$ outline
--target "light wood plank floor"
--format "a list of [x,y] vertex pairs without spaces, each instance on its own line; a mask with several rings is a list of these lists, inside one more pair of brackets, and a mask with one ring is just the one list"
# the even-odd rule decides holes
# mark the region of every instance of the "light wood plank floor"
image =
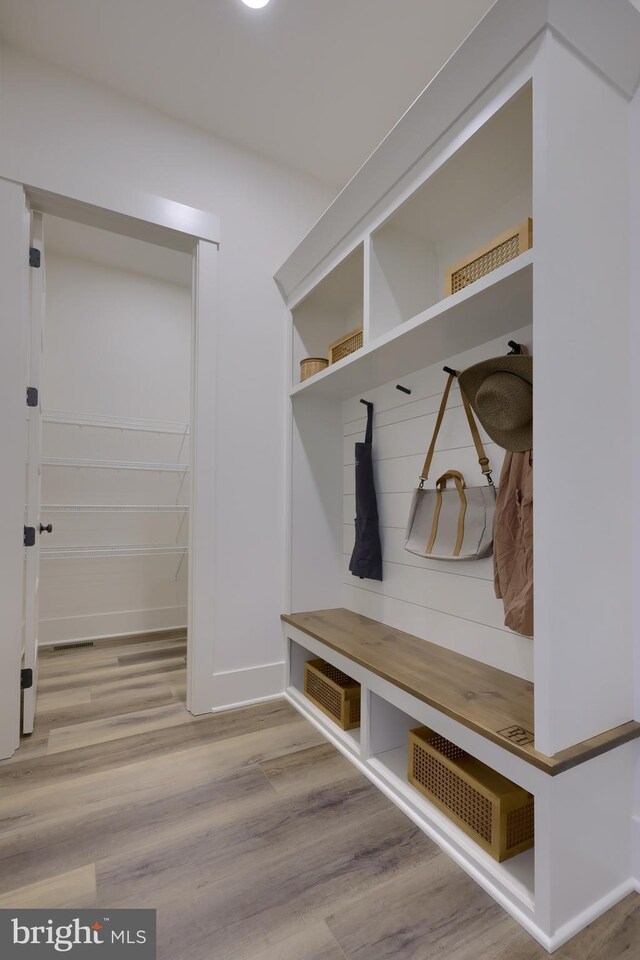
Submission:
[[[95,648],[42,656],[36,729],[15,757],[0,764],[0,907],[150,907],[158,909],[159,960],[538,960],[548,955],[454,864],[283,700],[196,719],[185,711],[185,643],[174,639],[99,644]],[[630,896],[556,954],[562,960],[611,960],[640,956],[640,897]]]

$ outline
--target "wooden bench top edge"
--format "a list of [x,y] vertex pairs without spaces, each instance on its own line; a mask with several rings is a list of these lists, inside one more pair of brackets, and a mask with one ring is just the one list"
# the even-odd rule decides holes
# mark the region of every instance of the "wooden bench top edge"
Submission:
[[[453,665],[467,660],[487,677],[507,678],[511,686],[522,685],[521,691],[523,696],[533,691],[533,684],[499,669],[447,649],[344,608],[337,608],[329,610],[312,611],[281,615],[282,621],[310,636],[412,696],[444,714],[549,775],[554,776],[628,742],[640,736],[640,723],[632,720],[568,748],[550,757],[536,751],[533,743],[519,744],[508,739],[488,726],[484,726],[447,703],[445,699],[429,696],[402,680],[377,667],[369,658],[360,657],[354,652],[347,650],[328,633],[306,622],[306,618],[313,618],[316,623],[325,615],[327,628],[331,629],[330,615],[352,615],[362,627],[368,622],[386,630],[393,630],[396,635],[395,642],[402,642],[402,637],[428,645],[427,649],[435,647],[445,657],[449,656]],[[516,721],[511,722],[505,717],[505,730],[510,726],[522,726]],[[533,710],[529,725],[533,728]]]

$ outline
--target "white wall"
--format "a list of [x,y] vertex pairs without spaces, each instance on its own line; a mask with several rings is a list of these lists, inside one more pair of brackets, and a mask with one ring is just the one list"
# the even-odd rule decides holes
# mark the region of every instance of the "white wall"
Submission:
[[[55,255],[46,252],[47,300],[43,373],[41,392],[44,409],[94,415],[189,423],[190,391],[191,288],[84,260]],[[41,571],[40,644],[186,626],[186,563],[174,554],[120,558],[43,559]],[[43,547],[187,543],[188,524],[184,513],[74,513],[47,511],[46,504],[123,504],[168,505],[188,503],[188,484],[181,474],[44,465],[42,481],[43,523],[53,522],[54,532],[43,539]],[[183,436],[44,421],[43,430],[43,457],[172,463],[189,463],[189,450]],[[45,216],[45,249],[48,226],[54,225]]]
[[271,276],[334,196],[332,189],[76,78],[6,48],[2,52],[0,83],[0,175],[36,184],[46,172],[59,171],[85,182],[100,176],[216,213],[221,217],[219,361],[217,369],[217,447],[216,530],[217,572],[214,590],[216,615],[211,631],[216,667],[212,706],[276,692],[281,686],[279,669],[261,672],[251,668],[284,661],[279,621],[283,592],[283,406],[285,311]]

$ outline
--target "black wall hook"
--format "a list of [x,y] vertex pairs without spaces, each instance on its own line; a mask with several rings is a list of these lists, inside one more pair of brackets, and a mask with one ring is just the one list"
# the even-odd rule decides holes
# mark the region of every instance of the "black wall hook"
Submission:
[[367,408],[373,408],[374,405],[373,402],[367,401],[363,399],[360,399],[360,403],[361,403],[367,406]]
[[412,391],[411,390],[411,389],[405,387],[397,383],[396,388],[396,389],[406,394],[410,395]]
[[508,341],[508,345],[511,349],[509,355],[521,355],[521,344],[515,341],[511,340]]
[[450,375],[457,377],[459,373],[455,370],[447,366],[443,366],[443,371]]

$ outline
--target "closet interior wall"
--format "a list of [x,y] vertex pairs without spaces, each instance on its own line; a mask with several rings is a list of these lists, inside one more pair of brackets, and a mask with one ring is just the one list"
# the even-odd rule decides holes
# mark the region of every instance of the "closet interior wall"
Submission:
[[43,423],[42,523],[53,523],[53,534],[43,534],[41,574],[40,639],[42,645],[186,626],[187,580],[191,307],[189,256],[45,216],[46,272],[46,315],[42,393]]

